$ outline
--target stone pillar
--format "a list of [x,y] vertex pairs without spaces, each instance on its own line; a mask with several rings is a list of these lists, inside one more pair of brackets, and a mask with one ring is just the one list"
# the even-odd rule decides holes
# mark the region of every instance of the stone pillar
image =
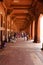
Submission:
[[7,8],[5,11],[5,39],[7,42]]
[[31,39],[34,40],[34,33],[35,21],[32,21],[31,24]]
[[31,23],[29,26],[29,38],[31,41]]
[[34,30],[35,28],[34,35],[35,33],[34,38],[34,42],[39,43],[40,41],[40,22],[38,21],[38,17],[36,17],[35,23],[35,27]]
[[11,24],[10,19],[11,19],[9,14],[8,16],[7,14],[7,42],[9,42],[10,32],[10,22]]

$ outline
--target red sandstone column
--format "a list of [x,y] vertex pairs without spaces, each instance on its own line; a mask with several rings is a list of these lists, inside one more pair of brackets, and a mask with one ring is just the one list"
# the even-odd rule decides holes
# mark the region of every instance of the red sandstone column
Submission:
[[38,17],[38,21],[37,32],[37,42],[40,42],[40,22]]
[[29,39],[31,39],[31,23],[29,26]]
[[31,22],[31,39],[34,39],[34,33],[35,21]]
[[[5,14],[6,12],[5,19],[5,38],[7,39],[7,9],[6,11]],[[7,41],[8,40],[6,40],[6,41]]]
[[37,16],[35,23],[35,29],[34,27],[35,30],[34,35],[35,33],[34,38],[34,42],[37,42],[35,43],[40,42],[40,21],[39,23],[38,18]]

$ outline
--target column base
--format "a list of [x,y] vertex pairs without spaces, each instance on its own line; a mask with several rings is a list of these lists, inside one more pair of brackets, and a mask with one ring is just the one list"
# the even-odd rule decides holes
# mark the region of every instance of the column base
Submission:
[[43,48],[40,49],[43,50]]
[[34,40],[33,43],[40,43],[40,40]]
[[42,42],[42,46],[41,50],[43,50],[43,44]]

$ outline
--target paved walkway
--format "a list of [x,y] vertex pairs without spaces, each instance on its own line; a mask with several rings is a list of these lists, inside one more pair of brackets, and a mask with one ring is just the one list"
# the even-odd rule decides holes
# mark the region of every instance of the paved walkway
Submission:
[[4,49],[0,50],[0,65],[43,65],[43,51],[39,50],[41,49],[41,44],[32,43],[32,41],[28,40],[30,41],[24,41],[24,40],[20,38],[21,39],[17,39],[16,42],[12,43],[5,44],[7,45]]

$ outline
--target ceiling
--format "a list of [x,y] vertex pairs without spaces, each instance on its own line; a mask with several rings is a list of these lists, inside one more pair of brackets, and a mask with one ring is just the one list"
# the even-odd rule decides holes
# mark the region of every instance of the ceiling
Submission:
[[[42,3],[42,0],[4,0],[3,1],[7,8],[7,14],[11,16],[11,20],[12,18],[14,22],[19,30],[21,30],[26,29],[28,24],[31,22],[32,22],[33,19],[35,19],[35,15],[39,13],[37,12],[41,13],[40,12],[43,11],[43,8],[41,3],[39,2],[41,1]],[[40,6],[39,7],[39,5],[40,5]],[[41,10],[42,11],[40,11],[40,10]]]

